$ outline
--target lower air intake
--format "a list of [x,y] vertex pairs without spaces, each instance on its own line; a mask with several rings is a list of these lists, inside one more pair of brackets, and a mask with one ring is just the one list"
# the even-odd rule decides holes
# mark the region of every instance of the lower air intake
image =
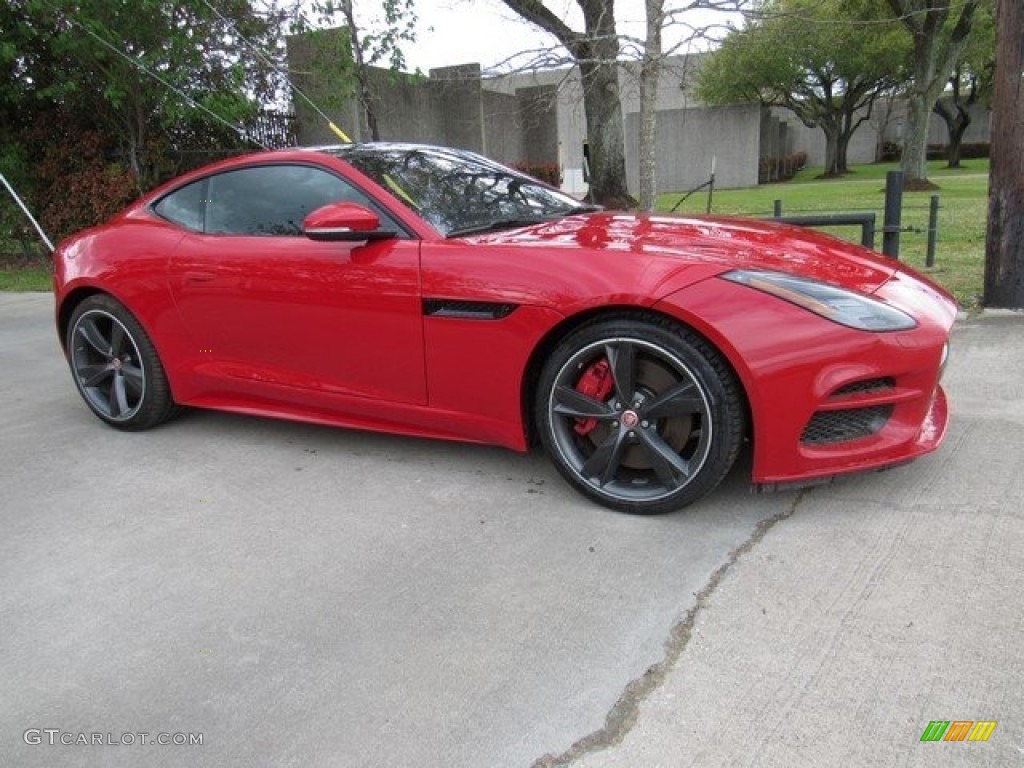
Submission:
[[890,404],[866,407],[816,412],[801,434],[801,443],[809,445],[826,445],[846,442],[870,436],[880,431],[891,416],[893,408]]

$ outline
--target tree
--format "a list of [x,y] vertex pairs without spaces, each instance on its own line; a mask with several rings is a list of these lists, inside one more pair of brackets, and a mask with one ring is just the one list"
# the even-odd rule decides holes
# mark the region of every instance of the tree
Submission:
[[911,85],[908,89],[908,115],[901,163],[904,176],[904,187],[910,189],[926,189],[934,187],[928,182],[926,168],[928,123],[931,112],[950,77],[971,30],[972,22],[979,0],[962,0],[955,3],[951,0],[887,0],[891,10],[901,22],[911,39],[913,68]]
[[956,63],[946,91],[937,99],[932,111],[941,118],[947,127],[948,140],[946,149],[948,168],[960,168],[962,140],[971,122],[970,107],[977,103],[988,104],[991,94],[995,49],[994,7],[991,0],[983,1],[976,11],[970,34]]
[[598,202],[612,208],[630,207],[636,202],[629,194],[625,172],[624,134],[618,77],[619,42],[614,14],[614,0],[576,0],[583,12],[584,32],[576,32],[544,5],[541,0],[503,0],[504,4],[521,17],[554,36],[567,50],[579,68],[581,76],[589,153],[591,195]]
[[[639,171],[639,207],[647,212],[654,208],[657,191],[657,103],[660,79],[668,58],[690,48],[696,40],[705,38],[720,25],[716,21],[716,15],[738,12],[747,0],[693,0],[679,4],[664,0],[645,0],[645,36],[643,41],[634,41],[628,37],[622,37],[621,50],[626,57],[639,59]],[[699,17],[700,25],[696,26],[687,21],[690,16]],[[672,40],[666,49],[662,43],[667,36]]]
[[208,159],[255,146],[245,138],[245,124],[280,88],[274,60],[283,12],[265,1],[257,8],[248,0],[134,0],[10,0],[0,7],[0,71],[7,77],[0,84],[0,139],[4,147],[0,161],[19,175],[19,189],[54,239],[105,218],[125,202],[169,176]]
[[204,0],[53,0],[49,2],[14,0],[36,45],[45,50],[45,55],[23,60],[24,76],[36,85],[36,108],[59,108],[64,118],[97,127],[116,140],[141,192],[159,180],[159,167],[148,148],[154,138],[166,137],[183,125],[198,119],[238,126],[257,111],[258,105],[278,87],[273,65],[264,57],[254,56],[247,44],[273,52],[281,14],[255,10],[248,1],[222,2],[224,13]]
[[996,13],[997,45],[995,64],[991,143],[991,161],[986,248],[984,302],[985,306],[1024,309],[1024,134],[1019,127],[1024,124],[1024,100],[1021,96],[1021,73],[1024,69],[1024,8],[1019,0],[998,0]]
[[[319,0],[311,5],[312,19],[301,13],[293,26],[297,33],[307,33],[318,27],[338,27],[336,16],[342,17],[340,27],[344,32],[341,42],[345,51],[335,51],[329,66],[349,72],[352,80],[350,93],[340,92],[333,95],[332,100],[339,104],[354,93],[358,101],[367,132],[374,142],[380,140],[376,106],[377,101],[370,69],[385,63],[392,73],[401,72],[405,66],[404,45],[415,41],[418,27],[418,17],[415,7],[415,0],[383,0],[375,5],[381,13],[380,17],[360,22],[357,18],[356,8],[353,0]],[[324,58],[323,51],[314,51],[314,60]],[[313,42],[314,49],[321,43]]]
[[640,71],[639,206],[641,210],[650,211],[655,207],[657,189],[656,172],[657,163],[656,150],[656,101],[662,65],[662,29],[665,21],[664,0],[645,0],[646,37],[640,64]]
[[793,112],[807,127],[822,129],[826,140],[825,176],[847,173],[846,148],[855,130],[870,117],[874,102],[899,82],[905,48],[893,30],[862,22],[877,17],[882,7],[873,0],[853,2],[846,0],[768,0],[754,21],[742,30],[734,30],[708,58],[699,74],[697,96],[710,105],[754,101],[766,106],[782,106]]

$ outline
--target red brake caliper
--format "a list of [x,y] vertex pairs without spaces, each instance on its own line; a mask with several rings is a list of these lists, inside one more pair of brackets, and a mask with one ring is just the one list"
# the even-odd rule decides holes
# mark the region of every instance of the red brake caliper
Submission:
[[[613,388],[613,380],[607,360],[602,358],[589,366],[583,373],[577,383],[575,389],[579,392],[598,401],[604,401]],[[597,425],[597,420],[593,418],[578,418],[573,428],[580,435],[588,435]]]

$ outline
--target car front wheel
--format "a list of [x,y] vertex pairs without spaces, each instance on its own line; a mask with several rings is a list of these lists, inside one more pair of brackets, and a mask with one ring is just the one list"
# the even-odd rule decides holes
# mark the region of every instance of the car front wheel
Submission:
[[536,401],[536,418],[542,443],[561,474],[583,494],[612,509],[637,514],[657,514],[676,510],[705,496],[718,486],[734,464],[742,442],[745,410],[736,377],[720,356],[704,339],[667,319],[622,317],[603,320],[581,327],[564,339],[552,352],[541,373]]
[[97,417],[116,428],[131,431],[146,429],[165,421],[173,412],[175,408],[164,371],[153,344],[139,323],[123,305],[107,295],[93,295],[83,300],[74,310],[67,331],[66,346],[73,379],[83,399]]

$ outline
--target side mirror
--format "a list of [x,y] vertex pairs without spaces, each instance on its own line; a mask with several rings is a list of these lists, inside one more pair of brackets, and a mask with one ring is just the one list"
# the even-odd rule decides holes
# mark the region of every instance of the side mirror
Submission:
[[309,213],[303,220],[302,231],[305,236],[316,241],[363,241],[395,238],[396,232],[379,229],[380,223],[379,217],[367,207],[349,202],[337,202],[325,205]]

